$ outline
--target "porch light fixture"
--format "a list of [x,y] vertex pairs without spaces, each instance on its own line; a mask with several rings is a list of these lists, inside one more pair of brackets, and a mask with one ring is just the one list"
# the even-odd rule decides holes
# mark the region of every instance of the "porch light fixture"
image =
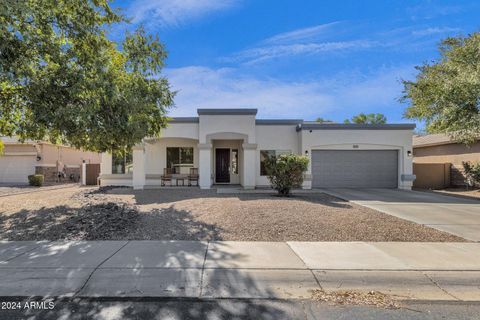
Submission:
[[410,150],[407,151],[407,156],[410,157],[412,156],[412,151]]
[[305,155],[308,156],[309,155],[309,151],[307,150],[305,150]]

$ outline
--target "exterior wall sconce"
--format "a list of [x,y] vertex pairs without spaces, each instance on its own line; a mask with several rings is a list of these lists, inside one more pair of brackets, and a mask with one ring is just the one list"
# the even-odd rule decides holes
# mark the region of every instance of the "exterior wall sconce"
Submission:
[[309,155],[309,151],[307,150],[305,150],[305,155],[308,156]]
[[407,157],[412,157],[412,152],[413,151],[409,150],[407,152]]

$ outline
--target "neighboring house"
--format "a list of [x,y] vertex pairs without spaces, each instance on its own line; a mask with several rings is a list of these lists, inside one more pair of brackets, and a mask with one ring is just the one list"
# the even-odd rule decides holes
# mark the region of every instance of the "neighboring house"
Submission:
[[[418,183],[422,183],[422,186],[435,188],[439,187],[437,181],[441,179],[442,172],[437,172],[435,166],[428,166],[425,164],[444,164],[446,174],[444,186],[465,186],[465,180],[462,162],[470,161],[475,162],[480,161],[480,140],[470,146],[452,141],[451,138],[444,134],[432,134],[423,136],[413,136],[414,165],[418,165]],[[427,171],[424,175],[422,171]]]
[[208,189],[214,184],[237,184],[246,189],[269,185],[264,166],[264,159],[271,154],[293,153],[305,155],[311,158],[303,187],[308,189],[314,187],[370,187],[410,189],[412,184],[412,137],[415,124],[362,125],[356,124],[340,124],[309,122],[301,120],[272,120],[256,119],[257,109],[198,109],[198,117],[170,119],[168,128],[162,130],[160,138],[150,138],[133,148],[132,154],[122,157],[113,156],[107,153],[102,154],[101,173],[101,185],[127,185],[139,189],[161,185],[160,178],[165,168],[173,168],[179,177],[188,173],[190,167],[199,168],[199,184],[201,188]]
[[41,142],[27,141],[23,144],[14,138],[9,138],[3,137],[2,140],[4,144],[4,152],[0,157],[0,183],[15,184],[24,184],[28,183],[27,175],[36,174],[44,174],[46,182],[52,182],[56,181],[58,172],[64,171],[68,179],[72,173],[77,177],[81,175],[80,168],[82,163],[100,163],[101,158],[99,153],[89,152],[85,152],[71,147],[60,145],[56,145],[46,142]]

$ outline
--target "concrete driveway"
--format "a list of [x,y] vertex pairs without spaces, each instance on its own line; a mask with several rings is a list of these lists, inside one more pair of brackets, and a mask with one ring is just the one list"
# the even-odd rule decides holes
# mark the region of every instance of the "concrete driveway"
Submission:
[[342,199],[401,218],[454,234],[469,240],[476,241],[480,241],[480,201],[465,199],[425,192],[387,189],[323,189],[324,192]]

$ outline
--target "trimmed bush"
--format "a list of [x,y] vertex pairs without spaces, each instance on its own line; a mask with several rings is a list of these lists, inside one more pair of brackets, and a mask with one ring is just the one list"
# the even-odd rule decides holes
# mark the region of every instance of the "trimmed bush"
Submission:
[[466,179],[466,183],[471,186],[476,186],[474,185],[480,184],[480,162],[473,163],[469,162],[462,162]]
[[35,186],[39,187],[43,185],[44,180],[44,176],[41,174],[36,174],[34,175],[29,175],[28,177],[29,185],[34,186]]
[[308,167],[309,159],[308,157],[292,154],[286,154],[288,155],[273,156],[269,157],[266,162],[266,171],[272,188],[278,191],[279,195],[284,196],[288,196],[292,188],[298,188],[302,186],[304,177],[304,173]]

